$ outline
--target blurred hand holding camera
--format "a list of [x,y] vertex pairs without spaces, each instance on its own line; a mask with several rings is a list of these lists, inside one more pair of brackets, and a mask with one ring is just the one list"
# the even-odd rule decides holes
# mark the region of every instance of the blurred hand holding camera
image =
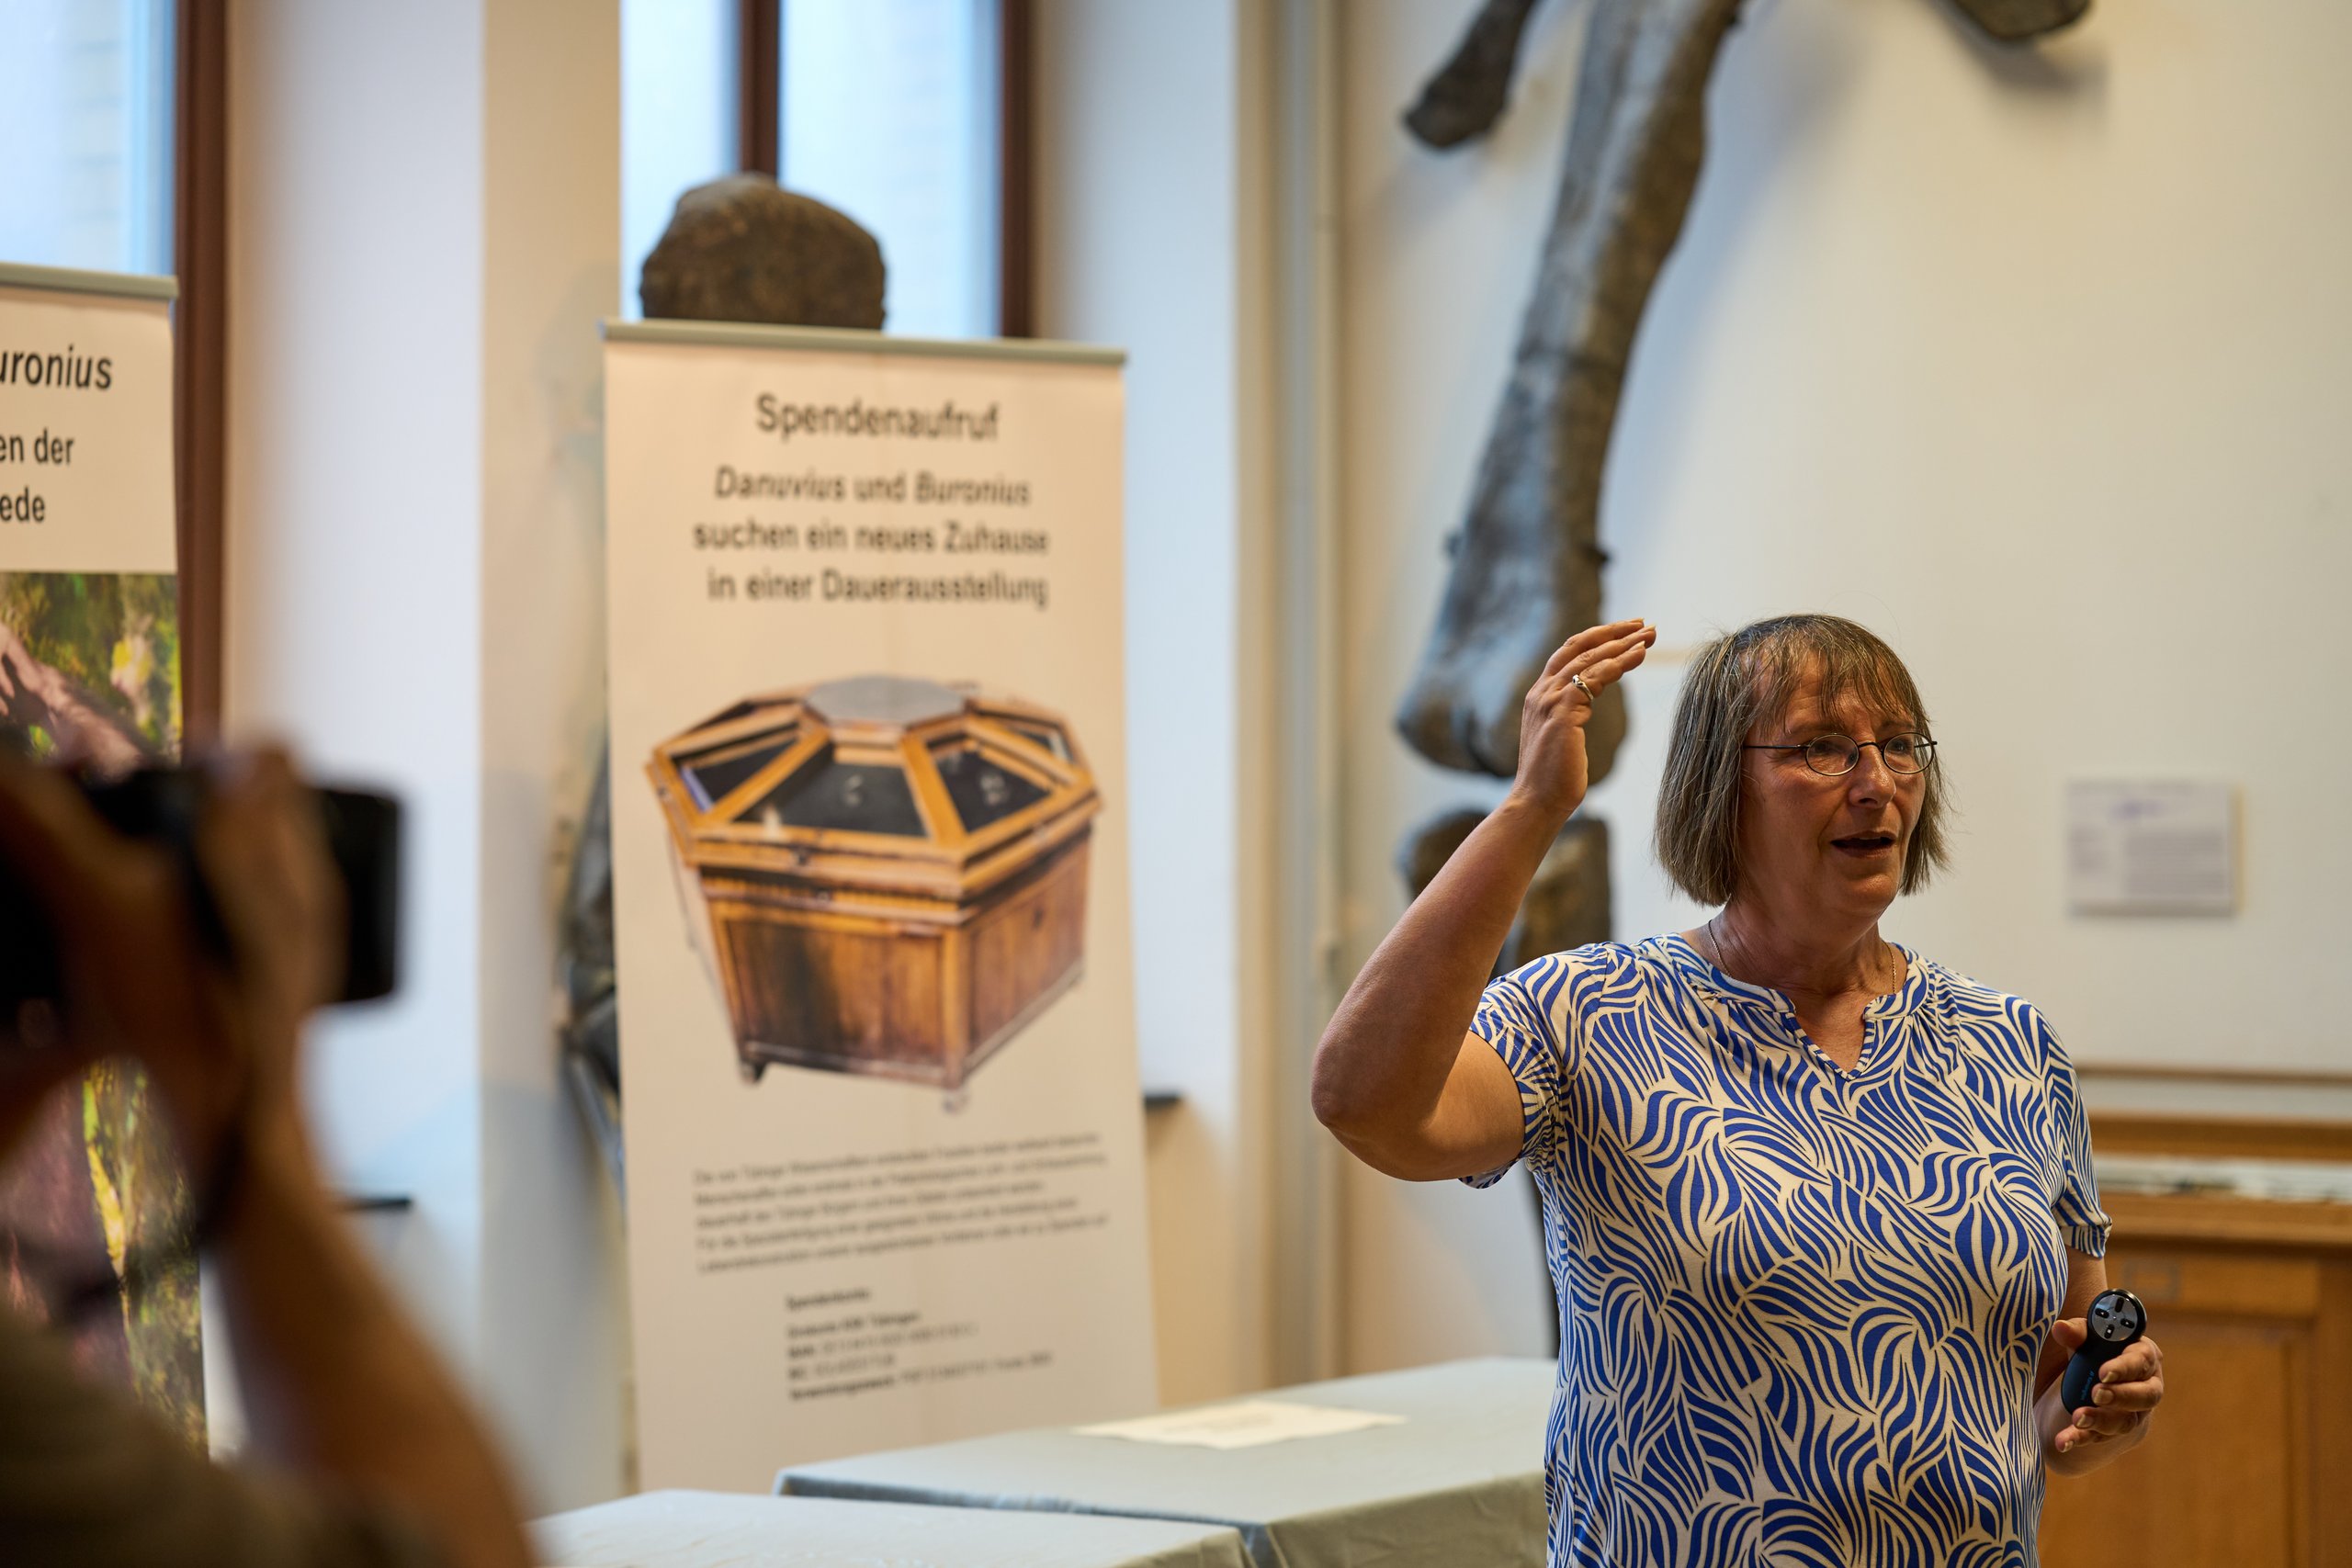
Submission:
[[[63,1358],[35,1348],[21,1326],[0,1323],[0,1540],[35,1542],[33,1560],[61,1562],[435,1562],[471,1568],[522,1568],[530,1559],[503,1463],[458,1388],[369,1266],[318,1174],[300,1120],[295,1065],[303,1018],[324,1001],[387,992],[396,910],[397,809],[387,800],[310,789],[280,751],[217,759],[201,776],[155,771],[119,785],[88,786],[65,772],[0,756],[0,928],[17,950],[0,972],[0,1152],[16,1141],[45,1097],[94,1061],[124,1055],[143,1063],[175,1118],[184,1153],[216,1201],[210,1233],[254,1447],[311,1484],[289,1485],[209,1464],[149,1416],[77,1382]],[[8,1456],[38,1450],[38,1480],[19,1485]],[[175,1536],[174,1519],[204,1518],[200,1537]],[[139,1509],[92,1505],[136,1494]]]
[[56,935],[63,995],[27,1002],[0,1025],[11,1033],[8,1070],[0,1078],[0,1131],[12,1131],[52,1087],[93,1061],[119,1054],[141,1060],[172,1106],[189,1156],[206,1160],[243,1104],[261,1125],[295,1132],[294,1048],[302,1017],[335,993],[344,950],[342,893],[324,848],[316,796],[300,782],[284,753],[272,750],[215,763],[209,797],[195,827],[193,852],[226,951],[216,955],[200,927],[200,907],[179,853],[168,842],[124,836],[104,822],[66,774],[18,761],[0,762],[0,855],[47,912]]

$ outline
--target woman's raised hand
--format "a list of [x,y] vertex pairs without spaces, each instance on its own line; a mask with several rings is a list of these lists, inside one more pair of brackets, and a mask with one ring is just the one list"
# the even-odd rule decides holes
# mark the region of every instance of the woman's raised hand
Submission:
[[1553,654],[1524,700],[1518,768],[1512,792],[1563,820],[1582,802],[1589,782],[1584,728],[1591,718],[1599,692],[1641,663],[1657,639],[1657,628],[1638,617],[1586,629],[1571,637]]

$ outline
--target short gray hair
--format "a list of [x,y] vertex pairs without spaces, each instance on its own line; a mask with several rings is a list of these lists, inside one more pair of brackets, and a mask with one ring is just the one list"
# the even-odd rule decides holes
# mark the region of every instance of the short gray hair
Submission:
[[[1757,725],[1780,720],[1807,677],[1818,675],[1822,702],[1831,707],[1856,695],[1884,712],[1901,714],[1927,733],[1929,720],[1915,682],[1892,649],[1866,627],[1840,617],[1808,613],[1759,621],[1705,644],[1693,660],[1678,702],[1657,805],[1655,848],[1673,886],[1702,904],[1725,904],[1738,886],[1736,842],[1746,738]],[[1927,771],[1924,803],[1907,846],[1900,890],[1907,894],[1922,888],[1949,858],[1946,833],[1948,790],[1938,763]]]

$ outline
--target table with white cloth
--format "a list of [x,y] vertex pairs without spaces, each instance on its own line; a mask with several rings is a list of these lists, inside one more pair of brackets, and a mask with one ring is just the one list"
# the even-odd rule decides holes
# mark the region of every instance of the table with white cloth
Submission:
[[552,1568],[1248,1568],[1249,1560],[1238,1534],[1230,1529],[1157,1520],[1036,1514],[989,1513],[930,1506],[686,1491],[662,1491],[551,1516],[530,1526],[537,1560]]
[[1254,1399],[1401,1416],[1395,1424],[1246,1448],[1182,1447],[1087,1433],[1069,1427],[1039,1428],[788,1468],[777,1476],[777,1491],[786,1495],[1013,1511],[1113,1515],[1227,1526],[1239,1530],[1258,1568],[1328,1568],[1376,1562],[1384,1568],[1543,1563],[1544,1555],[1544,1441],[1556,1370],[1548,1359],[1482,1359],[1308,1384],[1250,1396]]

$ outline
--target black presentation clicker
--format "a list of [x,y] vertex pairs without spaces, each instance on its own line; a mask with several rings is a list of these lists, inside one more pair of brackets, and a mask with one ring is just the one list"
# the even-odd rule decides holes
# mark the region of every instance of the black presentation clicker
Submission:
[[2146,1324],[2146,1309],[2139,1298],[2130,1291],[2111,1288],[2096,1296],[2086,1314],[2086,1339],[2069,1360],[2061,1383],[2063,1407],[2070,1412],[2090,1405],[2099,1372],[2108,1361],[2143,1336]]

